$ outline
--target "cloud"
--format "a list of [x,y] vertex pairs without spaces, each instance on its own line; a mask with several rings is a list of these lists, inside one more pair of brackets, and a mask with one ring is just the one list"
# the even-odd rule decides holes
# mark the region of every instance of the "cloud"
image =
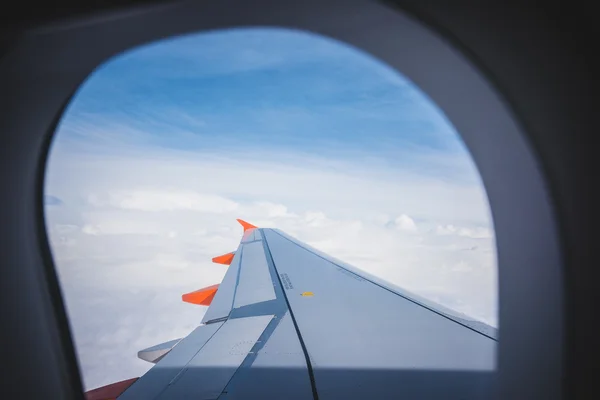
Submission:
[[413,219],[405,214],[402,214],[394,220],[395,225],[398,229],[406,231],[416,231],[417,227]]
[[485,227],[474,227],[470,228],[466,227],[456,227],[451,224],[443,226],[438,225],[435,232],[439,235],[455,235],[472,238],[482,238],[488,239],[493,237],[493,233],[489,228]]
[[255,204],[261,211],[265,213],[268,218],[274,218],[297,217],[297,215],[289,212],[286,206],[279,204],[268,202],[266,201],[256,202]]
[[[220,213],[236,211],[239,207],[238,203],[217,195],[205,194],[192,191],[176,190],[139,189],[132,191],[133,190],[114,192],[109,193],[107,204],[111,206],[126,209],[148,211],[163,211],[188,210],[197,212]],[[103,204],[97,195],[92,195],[89,200],[95,205],[99,205]]]
[[[249,198],[306,211],[325,207],[330,215],[346,217],[359,214],[367,208],[371,214],[407,215],[416,220],[423,218],[435,219],[442,223],[485,224],[490,219],[485,193],[478,183],[455,182],[428,176],[416,171],[390,168],[376,161],[357,164],[354,160],[330,159],[317,154],[300,156],[290,151],[278,154],[257,150],[244,155],[233,152],[225,152],[217,156],[208,152],[146,148],[142,156],[138,151],[128,149],[114,150],[109,156],[94,150],[95,146],[66,141],[54,145],[55,160],[48,170],[68,168],[67,163],[78,166],[77,174],[95,179],[76,178],[79,191],[73,201],[80,202],[81,192],[93,197],[84,201],[113,206],[168,208],[194,207],[208,211],[233,211],[240,199]],[[67,191],[69,183],[58,175],[48,173],[47,187]]]

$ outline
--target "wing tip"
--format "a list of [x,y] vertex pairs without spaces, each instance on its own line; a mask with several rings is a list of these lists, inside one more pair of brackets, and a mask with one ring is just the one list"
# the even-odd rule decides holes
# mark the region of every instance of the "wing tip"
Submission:
[[258,228],[258,227],[245,221],[241,219],[236,219],[242,226],[244,228],[244,232],[250,229],[254,229]]

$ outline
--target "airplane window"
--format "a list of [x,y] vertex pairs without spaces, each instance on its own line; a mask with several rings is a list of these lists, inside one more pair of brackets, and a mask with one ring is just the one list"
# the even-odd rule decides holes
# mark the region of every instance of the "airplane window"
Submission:
[[156,42],[115,57],[98,68],[79,89],[62,118],[53,141],[45,178],[45,217],[53,256],[60,280],[86,390],[143,374],[153,365],[135,357],[138,350],[188,335],[199,323],[207,308],[181,302],[181,295],[222,281],[227,267],[211,262],[211,258],[237,249],[242,231],[235,221],[238,217],[258,226],[279,229],[321,251],[417,295],[477,321],[497,326],[496,248],[488,201],[476,168],[459,135],[437,106],[408,79],[365,53],[336,41],[304,32],[270,28],[252,28],[197,34]]

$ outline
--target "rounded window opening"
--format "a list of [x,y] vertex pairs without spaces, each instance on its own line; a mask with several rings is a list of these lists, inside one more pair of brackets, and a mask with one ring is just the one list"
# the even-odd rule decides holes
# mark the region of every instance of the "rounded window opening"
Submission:
[[[465,326],[495,337],[497,322],[496,248],[489,206],[479,174],[458,133],[431,100],[401,74],[360,51],[330,39],[299,31],[255,28],[197,34],[157,42],[117,56],[98,68],[81,87],[64,114],[53,140],[45,180],[45,218],[52,251],[63,292],[86,390],[145,374],[153,365],[136,357],[137,350],[184,337],[198,327],[208,307],[182,303],[180,295],[223,282],[228,266],[213,263],[211,258],[237,250],[242,235],[236,217],[262,228],[275,228],[348,265],[346,276],[364,272],[368,282],[399,292],[415,302]],[[295,308],[287,289],[302,280],[276,271],[274,299],[286,299],[289,307]],[[341,287],[338,298],[349,297],[336,308],[351,315],[362,293],[345,293]],[[310,285],[301,289],[303,301],[318,301],[324,294]],[[281,251],[268,262],[269,268],[281,258]],[[302,317],[298,315],[296,326],[302,336]],[[305,351],[312,352],[307,334]],[[489,366],[485,360],[478,365],[482,370]],[[318,279],[315,288],[327,288]],[[390,307],[390,315],[402,310]]]

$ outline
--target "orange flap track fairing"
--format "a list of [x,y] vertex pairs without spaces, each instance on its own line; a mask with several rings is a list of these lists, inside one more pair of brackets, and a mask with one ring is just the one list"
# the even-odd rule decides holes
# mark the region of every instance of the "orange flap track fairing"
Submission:
[[212,258],[212,262],[225,265],[230,265],[234,257],[235,253],[236,252],[232,252],[223,255]]
[[[218,289],[219,283],[193,292],[187,293],[182,295],[182,300],[189,303],[206,306],[210,306],[211,303]],[[230,265],[235,255],[235,252],[231,252],[220,256],[214,257],[212,261],[219,264]],[[241,219],[237,219],[244,229],[245,232],[251,229],[259,228]]]
[[208,306],[210,305],[218,289],[219,285],[217,284],[199,290],[182,295],[182,300],[189,303],[194,304]]

